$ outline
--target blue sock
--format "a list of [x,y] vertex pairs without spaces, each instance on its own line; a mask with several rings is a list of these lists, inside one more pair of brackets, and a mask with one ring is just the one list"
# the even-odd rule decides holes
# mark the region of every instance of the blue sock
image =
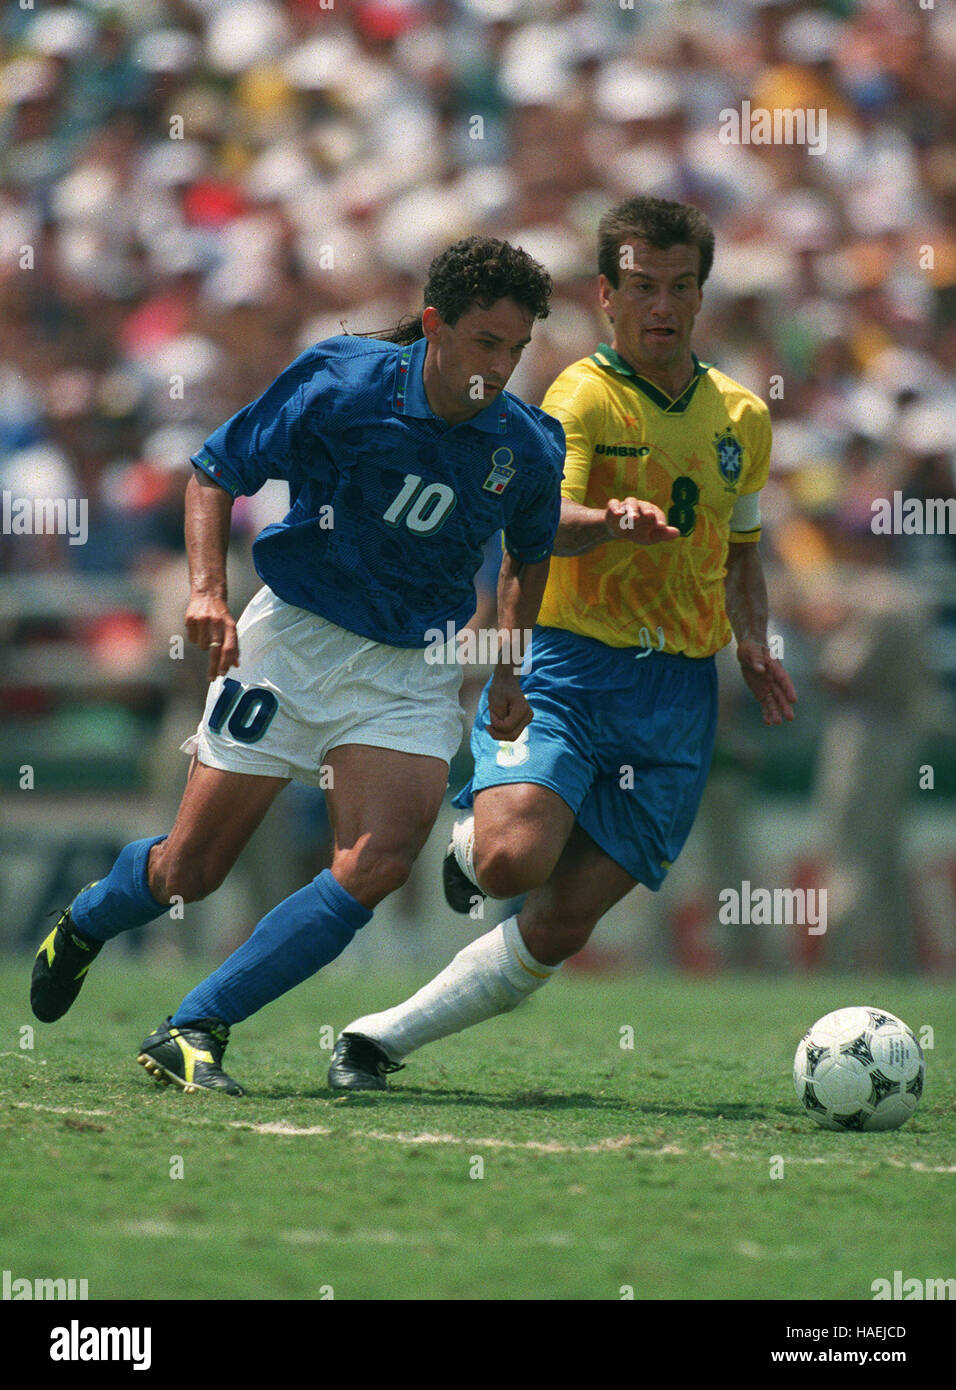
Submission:
[[187,995],[171,1021],[180,1026],[206,1018],[217,1018],[230,1025],[241,1021],[308,978],[339,955],[345,949],[357,931],[371,919],[373,913],[351,896],[327,869],[303,888],[283,901],[261,920],[250,937],[212,974]]
[[106,941],[126,931],[145,924],[168,911],[169,905],[156,902],[148,887],[147,868],[149,853],[153,846],[166,839],[165,834],[133,842],[124,847],[107,876],[77,896],[70,908],[71,920],[81,933],[96,939]]

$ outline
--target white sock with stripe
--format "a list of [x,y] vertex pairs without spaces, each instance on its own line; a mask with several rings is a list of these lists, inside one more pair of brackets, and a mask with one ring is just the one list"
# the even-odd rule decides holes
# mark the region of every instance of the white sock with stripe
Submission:
[[474,866],[475,824],[473,813],[464,820],[454,824],[452,832],[452,846],[455,860],[464,875],[477,887]]
[[377,1014],[360,1017],[347,1025],[343,1032],[360,1034],[376,1041],[397,1062],[420,1047],[512,1009],[547,982],[561,966],[546,966],[536,961],[528,951],[521,936],[516,916],[512,916],[492,931],[476,939],[458,953],[449,965],[404,1003]]

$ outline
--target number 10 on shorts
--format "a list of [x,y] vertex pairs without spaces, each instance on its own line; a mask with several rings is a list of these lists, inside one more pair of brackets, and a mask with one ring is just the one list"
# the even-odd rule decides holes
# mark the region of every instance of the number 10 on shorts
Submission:
[[224,721],[228,718],[227,731],[240,743],[255,743],[263,737],[277,711],[278,701],[273,692],[261,687],[245,688],[234,678],[225,678],[220,695],[208,718],[207,725],[212,732],[221,733]]

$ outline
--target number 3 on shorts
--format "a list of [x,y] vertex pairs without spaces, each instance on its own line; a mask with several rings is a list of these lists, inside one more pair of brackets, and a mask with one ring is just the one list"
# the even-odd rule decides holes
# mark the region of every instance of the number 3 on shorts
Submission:
[[220,734],[224,722],[229,714],[227,727],[230,734],[238,741],[244,743],[255,743],[263,737],[277,711],[278,702],[274,692],[260,687],[245,688],[234,678],[225,678],[221,693],[207,721],[209,729]]

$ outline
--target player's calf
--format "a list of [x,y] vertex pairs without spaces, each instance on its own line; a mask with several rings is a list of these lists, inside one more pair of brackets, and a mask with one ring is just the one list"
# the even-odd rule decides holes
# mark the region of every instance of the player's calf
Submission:
[[[551,979],[556,970],[533,958],[524,943],[514,915],[488,933],[471,942],[458,953],[447,967],[410,998],[394,1008],[353,1020],[343,1031],[336,1052],[336,1069],[330,1073],[330,1085],[355,1090],[354,1080],[362,1080],[361,1069],[353,1065],[348,1055],[358,1038],[374,1046],[385,1061],[403,1058],[424,1045],[514,1009]],[[364,1079],[374,1081],[374,1072],[366,1066]]]
[[597,924],[597,918],[589,915],[585,917],[557,916],[536,920],[534,915],[525,911],[520,917],[522,937],[529,951],[540,963],[556,967],[583,949],[587,944]]

